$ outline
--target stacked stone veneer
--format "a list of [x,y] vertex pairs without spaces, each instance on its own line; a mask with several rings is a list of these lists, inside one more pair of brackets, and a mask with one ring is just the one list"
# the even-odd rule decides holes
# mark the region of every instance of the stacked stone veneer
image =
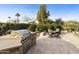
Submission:
[[20,49],[19,48],[19,53],[20,53],[24,54],[28,52],[28,51],[32,46],[36,44],[36,33],[31,33],[30,36],[29,36],[26,38],[21,40],[22,45]]

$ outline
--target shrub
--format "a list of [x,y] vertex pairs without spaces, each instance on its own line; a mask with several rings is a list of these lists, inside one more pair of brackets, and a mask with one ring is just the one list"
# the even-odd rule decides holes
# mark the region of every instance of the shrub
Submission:
[[56,30],[57,26],[55,23],[53,23],[46,26],[49,28],[47,29]]
[[30,31],[35,32],[36,31],[36,27],[38,27],[34,24],[30,24],[28,28]]
[[46,25],[38,25],[37,30],[40,32],[47,31],[48,29]]
[[21,24],[23,23],[19,24],[7,23],[0,23],[0,35],[1,35],[7,31],[8,30],[14,30],[23,29],[27,29],[29,26],[29,24]]

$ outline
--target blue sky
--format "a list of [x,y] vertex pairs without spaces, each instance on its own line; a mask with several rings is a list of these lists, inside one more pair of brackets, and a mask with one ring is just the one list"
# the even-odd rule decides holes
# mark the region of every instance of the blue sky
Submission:
[[[22,14],[21,15],[21,17],[25,16],[30,18],[34,18],[35,20],[36,16],[37,13],[39,9],[39,6],[41,5],[37,4],[0,4],[0,21],[7,21],[8,20],[8,16],[12,16],[10,17],[15,18],[15,14],[18,13]],[[47,10],[50,11],[50,17],[49,18],[53,19],[53,20],[58,18],[62,18],[64,20],[79,20],[79,5],[77,4],[47,4]]]

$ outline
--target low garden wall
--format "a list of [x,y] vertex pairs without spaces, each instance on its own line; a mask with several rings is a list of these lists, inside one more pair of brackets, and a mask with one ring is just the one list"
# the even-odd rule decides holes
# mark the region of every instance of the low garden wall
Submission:
[[22,45],[19,51],[19,53],[26,54],[31,47],[36,44],[36,33],[31,33],[30,36],[29,36],[26,38],[22,40]]
[[11,47],[1,50],[0,49],[0,54],[26,54],[31,47],[36,44],[36,33],[31,33],[30,36],[26,37],[28,38],[22,39],[21,40],[22,45],[18,45],[18,46]]

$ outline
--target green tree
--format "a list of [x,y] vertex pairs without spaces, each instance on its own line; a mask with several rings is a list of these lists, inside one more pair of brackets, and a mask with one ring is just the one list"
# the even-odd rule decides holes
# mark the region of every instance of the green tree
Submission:
[[62,28],[63,22],[61,18],[60,18],[56,20],[57,28],[59,29],[58,33],[61,34],[61,30],[64,28]]
[[61,31],[63,23],[63,22],[61,18],[57,19],[56,18],[57,29],[58,27]]
[[37,19],[39,23],[44,24],[44,23],[47,19],[49,15],[49,10],[47,13],[47,8],[45,4],[41,4],[43,5],[40,5],[40,8],[37,14]]

